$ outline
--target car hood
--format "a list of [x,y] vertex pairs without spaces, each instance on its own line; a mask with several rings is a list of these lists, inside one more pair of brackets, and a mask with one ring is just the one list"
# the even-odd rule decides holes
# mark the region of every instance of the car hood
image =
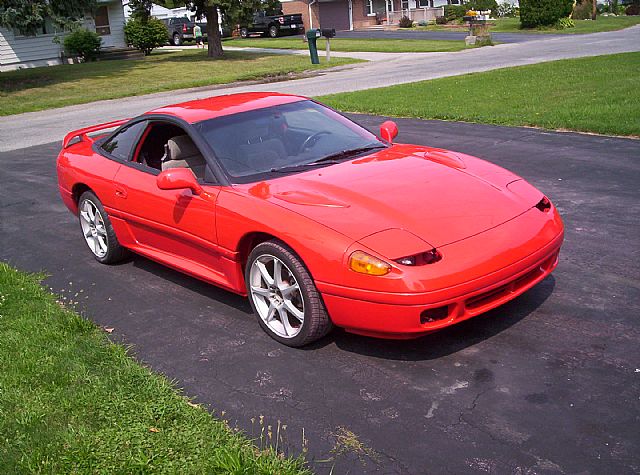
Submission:
[[[266,199],[329,227],[357,241],[385,230],[404,230],[426,241],[426,246],[439,247],[475,235],[512,219],[534,206],[543,195],[511,172],[474,157],[439,149],[401,145],[394,145],[388,149],[351,161],[246,186],[246,191],[256,197]],[[517,181],[519,186],[510,186]]]

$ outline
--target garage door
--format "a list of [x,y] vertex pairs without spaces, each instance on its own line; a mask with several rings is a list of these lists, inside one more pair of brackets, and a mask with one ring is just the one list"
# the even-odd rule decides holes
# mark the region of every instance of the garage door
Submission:
[[349,18],[348,3],[345,1],[336,1],[332,2],[319,2],[320,24],[322,28],[334,28],[337,30],[349,30]]

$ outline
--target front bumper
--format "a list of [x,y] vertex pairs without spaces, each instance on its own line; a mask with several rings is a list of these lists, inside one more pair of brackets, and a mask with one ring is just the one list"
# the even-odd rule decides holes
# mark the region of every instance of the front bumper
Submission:
[[[504,251],[501,256],[497,251],[498,246],[505,246],[504,236],[513,236],[512,231],[523,225],[528,217],[516,218],[509,224],[445,247],[445,260],[469,254],[469,249],[477,250],[487,248],[484,265],[469,265],[467,272],[455,272],[457,279],[453,280],[451,274],[444,276],[442,280],[446,285],[431,291],[411,292],[391,292],[375,291],[323,282],[316,282],[334,324],[354,333],[387,338],[414,338],[471,318],[512,300],[540,282],[556,268],[564,234],[559,216],[554,222],[554,226],[545,228],[546,242],[542,247],[536,246],[532,253],[532,242],[540,243],[540,234],[518,243],[512,242],[508,244],[509,263],[505,264]],[[490,243],[495,243],[496,249],[491,249]],[[437,314],[436,319],[430,317]]]

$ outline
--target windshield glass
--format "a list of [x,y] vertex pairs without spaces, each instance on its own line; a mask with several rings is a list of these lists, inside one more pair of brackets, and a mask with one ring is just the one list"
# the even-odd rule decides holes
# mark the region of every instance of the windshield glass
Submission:
[[331,164],[386,147],[375,135],[328,108],[314,102],[306,100],[216,118],[197,123],[196,127],[213,150],[218,160],[234,182],[244,183],[288,173],[293,173]]

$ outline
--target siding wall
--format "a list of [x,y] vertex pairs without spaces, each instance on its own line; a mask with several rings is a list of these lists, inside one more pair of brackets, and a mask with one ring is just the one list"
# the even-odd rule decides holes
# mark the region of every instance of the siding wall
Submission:
[[[17,69],[60,64],[61,46],[53,42],[55,34],[32,36],[16,36],[13,31],[0,28],[0,72]],[[119,1],[109,2],[109,19],[111,35],[103,37],[103,47],[125,47],[123,28],[124,24],[124,17],[122,5]],[[94,29],[93,19],[89,19],[84,23],[88,29]]]

